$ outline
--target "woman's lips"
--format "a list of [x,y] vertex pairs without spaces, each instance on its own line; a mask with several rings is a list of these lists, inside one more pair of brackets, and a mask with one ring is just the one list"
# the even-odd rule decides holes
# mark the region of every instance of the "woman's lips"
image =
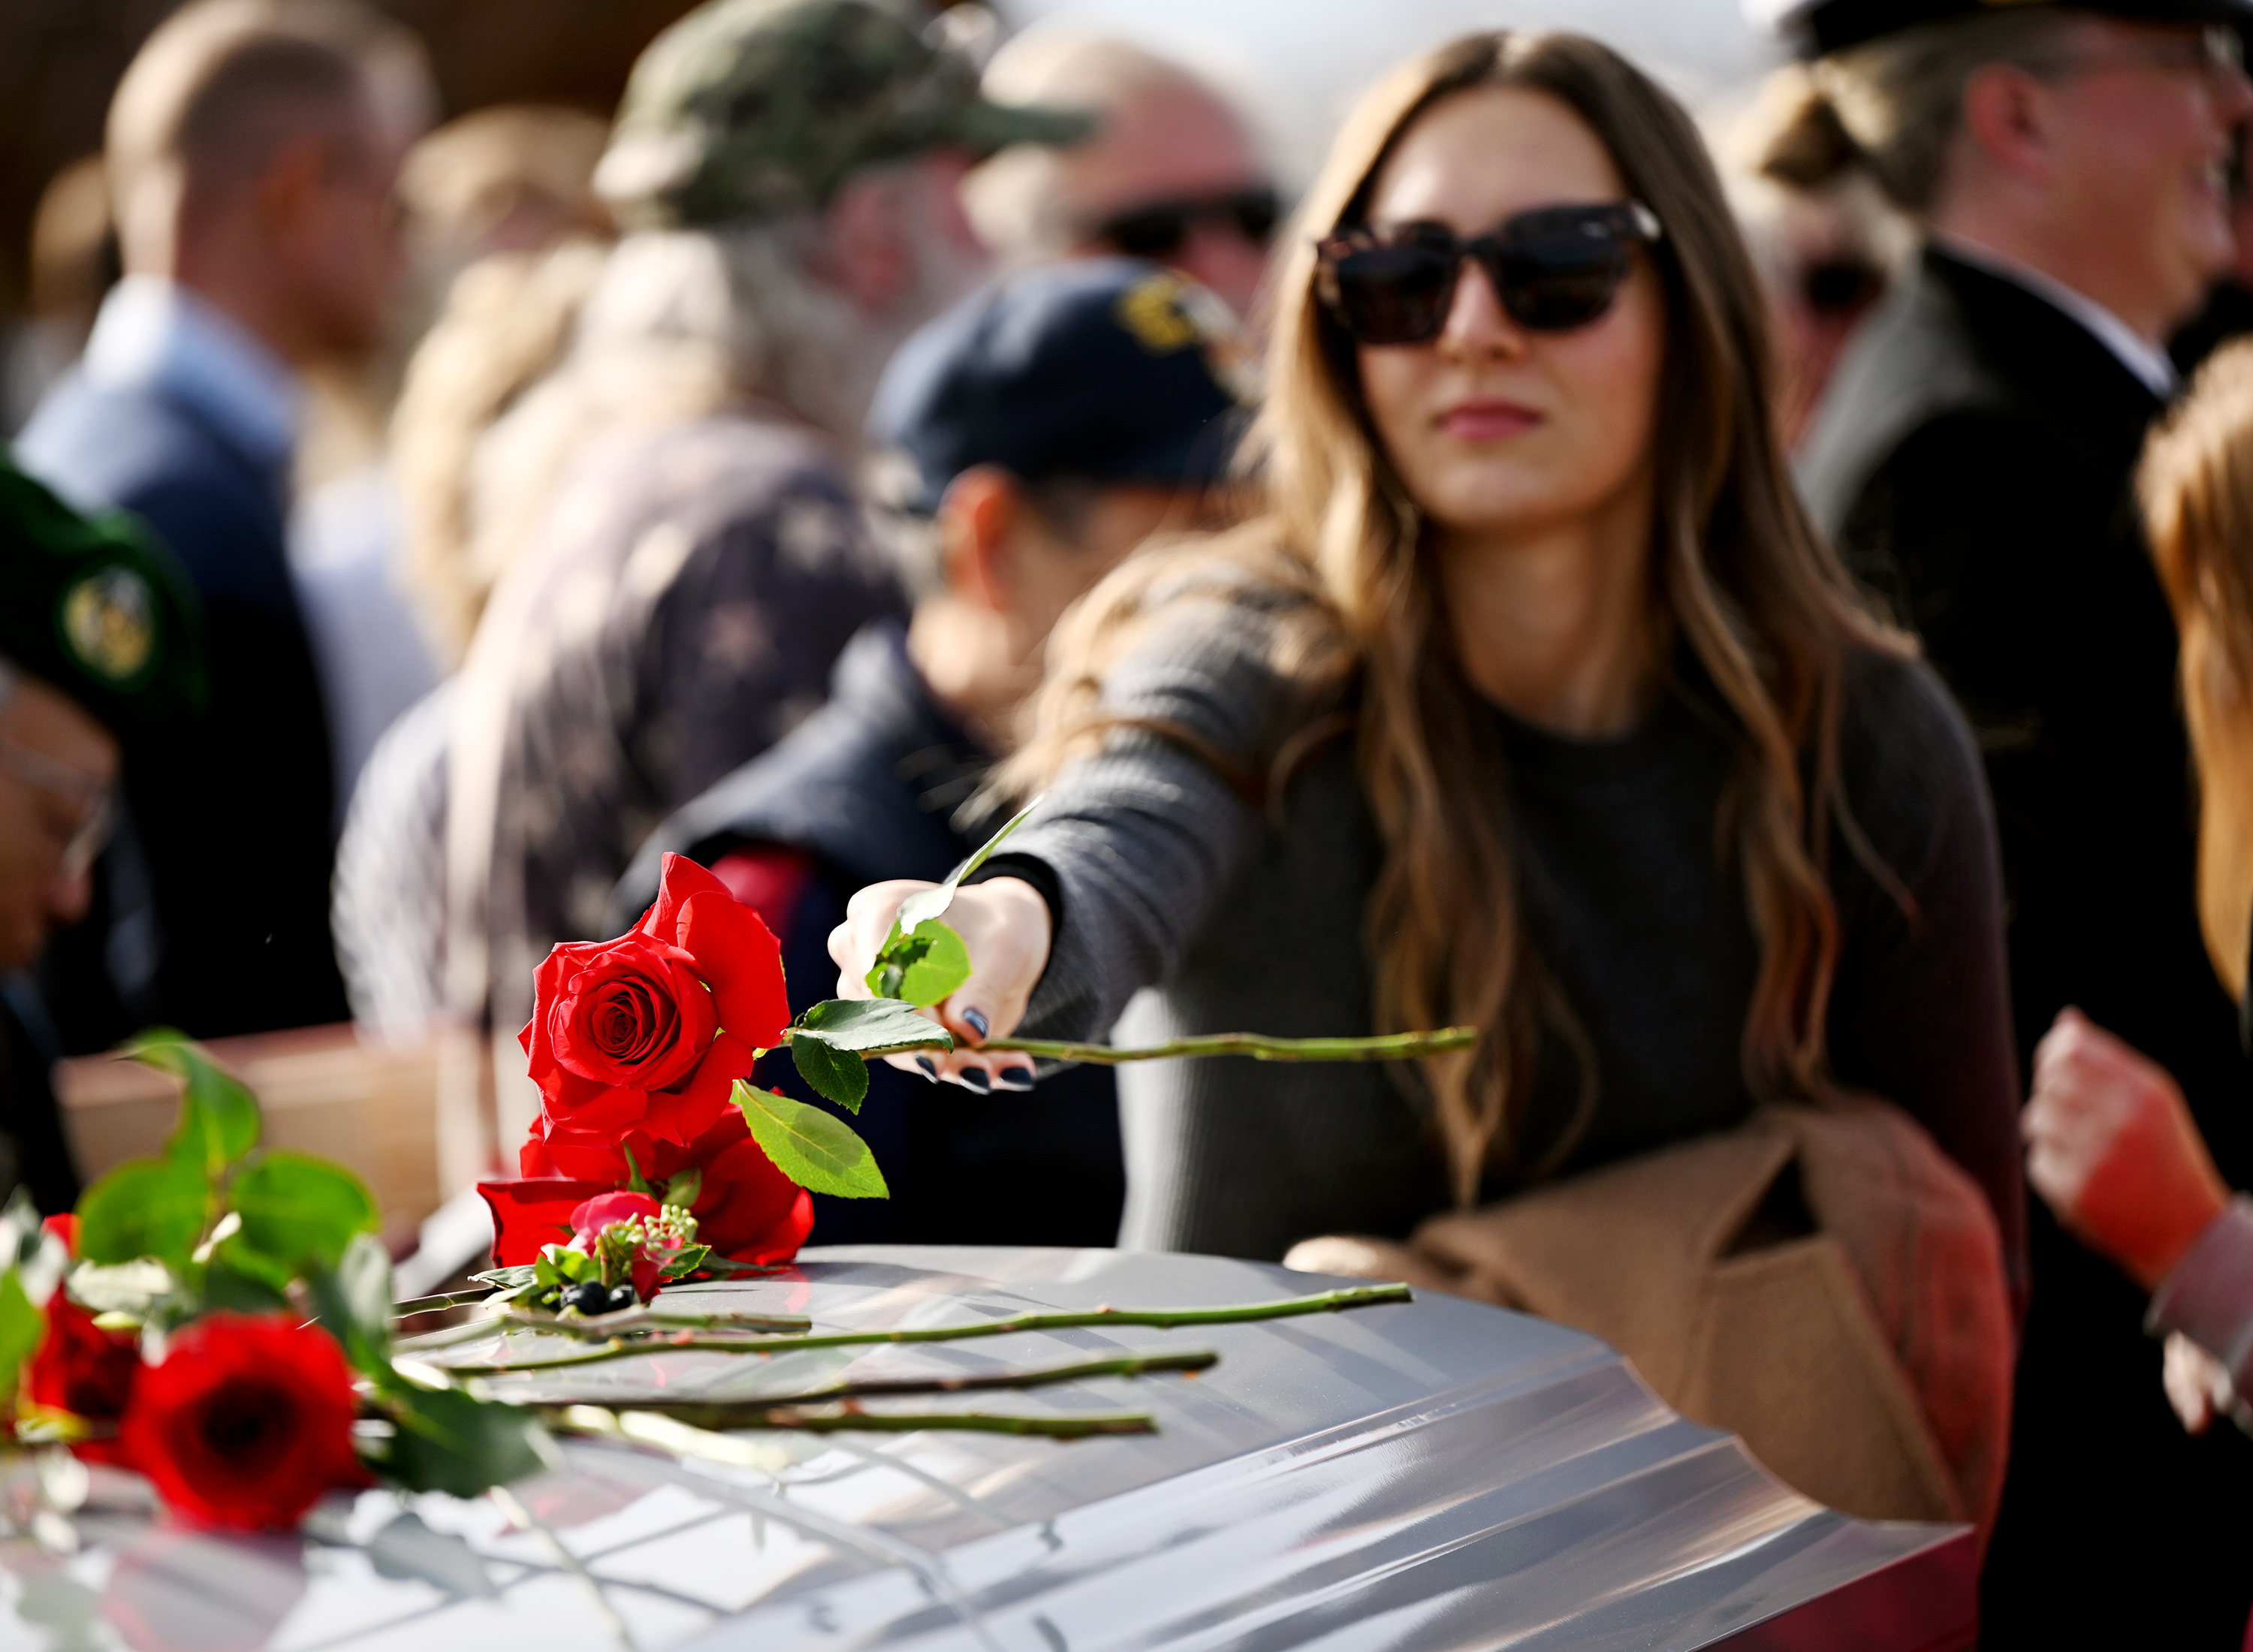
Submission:
[[1461,441],[1478,442],[1498,440],[1524,432],[1540,422],[1540,415],[1523,406],[1498,400],[1476,400],[1461,402],[1442,413],[1439,423],[1446,433]]

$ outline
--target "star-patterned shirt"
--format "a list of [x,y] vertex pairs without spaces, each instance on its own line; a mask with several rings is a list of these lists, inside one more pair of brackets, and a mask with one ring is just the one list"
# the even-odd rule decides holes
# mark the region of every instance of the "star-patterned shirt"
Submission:
[[[763,750],[822,701],[834,659],[863,623],[902,605],[896,583],[872,542],[834,447],[818,433],[776,416],[740,414],[599,443],[572,468],[542,534],[496,590],[464,672],[464,705],[455,741],[450,854],[454,931],[449,952],[458,952],[464,922],[483,931],[468,973],[448,961],[456,983],[483,977],[491,1026],[513,1031],[530,1014],[532,972],[555,943],[603,938],[610,892],[646,833],[673,810]],[[484,900],[474,899],[480,857]]]

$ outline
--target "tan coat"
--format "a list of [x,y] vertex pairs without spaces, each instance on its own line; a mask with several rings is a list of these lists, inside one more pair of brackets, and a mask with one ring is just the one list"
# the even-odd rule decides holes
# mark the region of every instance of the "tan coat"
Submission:
[[1537,1189],[1499,1205],[1427,1219],[1406,1244],[1350,1237],[1307,1240],[1287,1258],[1293,1267],[1405,1280],[1555,1319],[1603,1338],[1628,1356],[1656,1392],[1685,1417],[1735,1433],[1778,1478],[1831,1507],[1866,1518],[1972,1521],[1985,1537],[1999,1502],[2006,1459],[2015,1343],[1995,1217],[1975,1185],[1904,1112],[1880,1101],[1859,1100],[1823,1107],[1768,1106],[1742,1126]]

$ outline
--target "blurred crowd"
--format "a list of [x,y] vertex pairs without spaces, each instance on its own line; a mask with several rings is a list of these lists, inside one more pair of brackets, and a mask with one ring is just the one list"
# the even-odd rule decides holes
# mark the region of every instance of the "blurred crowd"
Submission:
[[[1798,59],[1700,127],[1625,58],[1574,36],[1472,36],[1379,80],[1296,200],[1240,102],[1193,65],[1084,28],[877,0],[709,0],[649,44],[616,111],[505,105],[447,120],[414,35],[360,0],[190,0],[155,29],[115,91],[102,149],[47,187],[7,387],[27,415],[0,466],[0,1172],[56,1210],[79,1187],[49,1070],[160,1023],[206,1038],[351,1024],[359,1041],[436,1048],[443,1178],[508,1170],[538,1109],[518,1042],[550,947],[622,933],[653,900],[665,854],[706,864],[781,940],[794,1007],[851,991],[906,889],[942,878],[1036,790],[1050,800],[957,905],[978,974],[940,1010],[961,1051],[878,1067],[860,1120],[896,1196],[819,1202],[813,1241],[1164,1246],[1409,1278],[1591,1325],[1661,1370],[1796,1484],[1860,1512],[1970,1520],[1984,1545],[1988,1642],[2236,1644],[2253,1600],[2253,1075],[2242,1025],[2253,875],[2253,210],[2240,0],[1793,0],[1765,8]],[[1410,1071],[1044,1068],[987,1037],[1384,1031],[1475,1023],[1479,1051]],[[1861,1282],[1729,1337],[1536,1261],[1552,1245],[1678,1305],[1726,1290],[1743,1257],[1831,1235]],[[1873,1315],[1875,1356],[1809,1327]]]

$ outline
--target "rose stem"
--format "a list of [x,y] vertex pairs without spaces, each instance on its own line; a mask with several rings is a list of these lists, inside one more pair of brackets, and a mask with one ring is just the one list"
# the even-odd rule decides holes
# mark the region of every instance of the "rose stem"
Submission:
[[1109,1064],[1161,1058],[1236,1055],[1265,1061],[1309,1062],[1412,1060],[1475,1046],[1479,1035],[1476,1028],[1455,1027],[1433,1031],[1355,1038],[1287,1039],[1239,1033],[1190,1036],[1153,1046],[1119,1048],[1100,1044],[1023,1038],[990,1040],[974,1048],[975,1051],[1019,1053],[1057,1061]]
[[1037,1369],[973,1375],[841,1382],[821,1389],[740,1400],[674,1399],[645,1395],[609,1398],[600,1403],[665,1415],[687,1425],[707,1429],[742,1426],[735,1418],[757,1416],[779,1408],[831,1403],[850,1398],[995,1390],[1022,1390],[1103,1377],[1135,1377],[1156,1372],[1203,1370],[1219,1363],[1219,1355],[1208,1349],[1185,1352],[1131,1355]]
[[[1016,1416],[975,1412],[879,1413],[852,1411],[809,1414],[786,1409],[751,1413],[734,1425],[819,1432],[957,1431],[1071,1439],[1103,1435],[1156,1433],[1154,1420],[1146,1412],[1085,1413],[1074,1416]],[[692,1436],[706,1435],[723,1446],[732,1442],[653,1412],[610,1412],[580,1404],[542,1414],[546,1422],[563,1432],[656,1445],[683,1454],[707,1455],[728,1461],[736,1460],[737,1453],[701,1450]],[[597,1415],[610,1419],[608,1425],[596,1421]],[[649,1424],[666,1425],[661,1432]]]
[[747,1339],[692,1338],[656,1342],[613,1341],[599,1349],[541,1361],[478,1365],[450,1364],[439,1367],[453,1376],[493,1376],[575,1367],[673,1350],[772,1353],[852,1345],[945,1342],[1015,1333],[1104,1326],[1134,1326],[1171,1329],[1181,1326],[1253,1321],[1412,1300],[1406,1285],[1386,1284],[1344,1289],[1272,1302],[1210,1308],[1152,1310],[1097,1309],[1093,1311],[1032,1314],[959,1326]]
[[791,1333],[810,1330],[811,1321],[801,1315],[715,1314],[672,1314],[628,1310],[596,1319],[570,1320],[520,1310],[510,1310],[399,1342],[401,1352],[421,1353],[491,1335],[502,1329],[522,1328],[604,1342],[627,1331],[671,1328],[735,1328],[762,1332]]

